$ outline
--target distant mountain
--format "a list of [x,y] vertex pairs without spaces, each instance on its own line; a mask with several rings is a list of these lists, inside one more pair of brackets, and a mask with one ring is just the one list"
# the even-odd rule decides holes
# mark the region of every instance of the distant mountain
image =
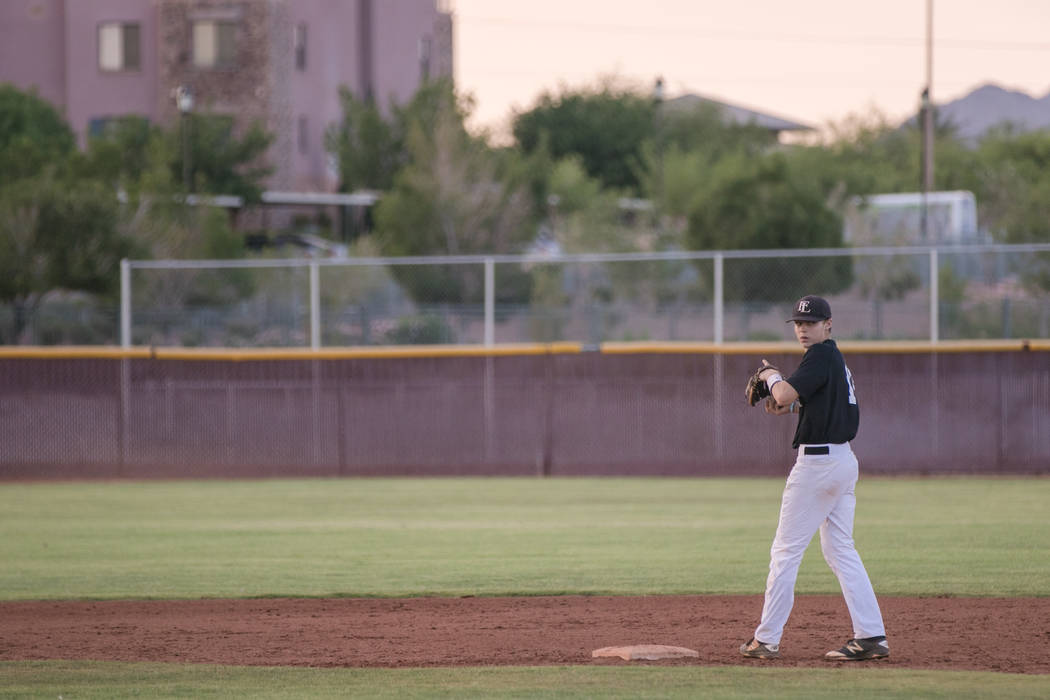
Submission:
[[[1006,89],[994,84],[987,84],[975,89],[967,95],[937,107],[938,119],[950,122],[956,126],[961,137],[974,142],[991,127],[1009,123],[1022,132],[1050,128],[1050,92],[1041,98],[1035,98],[1023,92]],[[910,126],[916,122],[914,117],[904,123]]]

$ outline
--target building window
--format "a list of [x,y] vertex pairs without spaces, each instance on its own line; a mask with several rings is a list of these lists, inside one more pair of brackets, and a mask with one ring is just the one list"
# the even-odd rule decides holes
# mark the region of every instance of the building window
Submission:
[[113,120],[112,117],[97,117],[89,119],[88,125],[88,135],[92,138],[98,138],[104,136]]
[[234,66],[236,59],[236,22],[205,20],[193,22],[193,62],[195,66],[204,68],[227,67]]
[[307,53],[307,27],[305,23],[300,23],[295,27],[294,34],[294,42],[295,64],[297,70],[303,71],[306,69]]
[[134,71],[140,69],[140,25],[136,23],[127,23],[111,22],[98,25],[98,56],[99,68],[104,71],[116,72],[125,71]]
[[297,141],[298,150],[300,154],[307,154],[309,146],[308,139],[308,117],[303,115],[298,118]]

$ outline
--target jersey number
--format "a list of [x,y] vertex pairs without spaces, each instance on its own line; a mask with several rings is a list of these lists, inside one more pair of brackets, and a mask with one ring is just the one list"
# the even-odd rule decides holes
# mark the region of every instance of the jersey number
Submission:
[[853,377],[847,365],[845,368],[846,379],[849,391],[848,394],[848,402],[853,405],[857,405],[857,401]]

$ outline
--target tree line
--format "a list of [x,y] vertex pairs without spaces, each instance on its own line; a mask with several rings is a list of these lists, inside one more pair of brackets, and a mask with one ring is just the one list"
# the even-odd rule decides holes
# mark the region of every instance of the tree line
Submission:
[[[446,81],[427,82],[404,104],[384,104],[341,90],[342,119],[326,132],[326,147],[338,162],[341,191],[380,191],[370,230],[353,244],[355,255],[451,255],[523,253],[543,241],[565,252],[841,247],[846,204],[856,195],[919,190],[921,139],[917,126],[898,126],[877,114],[851,117],[828,127],[823,138],[787,146],[764,127],[728,122],[714,105],[677,110],[636,88],[607,80],[591,86],[550,91],[512,118],[509,140],[468,128],[473,102]],[[269,171],[265,158],[273,137],[261,124],[236,126],[230,117],[196,113],[168,126],[132,116],[109,121],[79,149],[70,126],[50,104],[31,93],[0,84],[0,301],[12,308],[13,320],[3,342],[19,342],[27,319],[47,294],[76,291],[111,301],[117,292],[120,258],[222,258],[249,255],[243,236],[219,210],[186,207],[186,195],[232,194],[257,203]],[[963,141],[949,123],[937,122],[935,190],[971,190],[977,197],[982,228],[1002,242],[1050,241],[1050,132],[996,128],[975,142]],[[483,285],[480,274],[434,267],[400,279],[413,298],[452,303],[479,301]],[[502,301],[565,302],[559,286],[525,271],[500,286]],[[826,290],[850,285],[854,273],[845,257],[779,284],[785,296],[794,297],[816,276]],[[211,301],[231,301],[251,292],[246,282],[234,276],[207,289]],[[755,291],[748,287],[772,271],[749,269],[725,284],[743,299]],[[647,207],[624,208],[623,201],[646,202]]]

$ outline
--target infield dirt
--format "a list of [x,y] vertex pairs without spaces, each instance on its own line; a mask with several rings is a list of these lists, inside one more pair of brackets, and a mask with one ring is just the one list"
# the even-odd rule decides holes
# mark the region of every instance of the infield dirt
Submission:
[[[381,599],[236,599],[97,601],[25,601],[0,603],[0,660],[74,659],[256,665],[379,667],[630,664],[713,665],[765,664],[786,667],[829,667],[822,655],[852,636],[844,601],[838,596],[799,596],[782,643],[782,658],[771,662],[741,658],[736,648],[750,637],[761,608],[762,596],[652,596],[642,597],[568,596],[564,597],[492,597]],[[892,651],[890,658],[863,664],[908,668],[1050,674],[1050,598],[880,598]],[[658,661],[628,661],[590,657],[595,648],[636,644],[668,644],[699,650],[699,658]]]

